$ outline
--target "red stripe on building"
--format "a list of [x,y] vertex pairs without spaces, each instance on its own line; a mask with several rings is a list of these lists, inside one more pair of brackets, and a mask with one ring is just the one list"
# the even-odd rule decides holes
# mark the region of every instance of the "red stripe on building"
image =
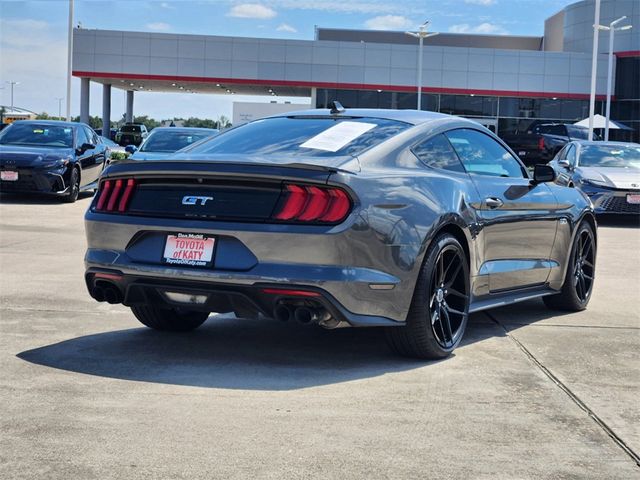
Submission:
[[626,51],[614,52],[615,56],[620,58],[631,57],[639,57],[640,55],[640,50],[633,50],[631,51]]
[[[99,72],[73,71],[73,75],[79,77],[148,80],[154,80],[171,82],[220,83],[226,86],[235,85],[252,85],[270,87],[284,86],[290,87],[344,89],[363,90],[377,90],[416,93],[416,86],[325,82],[318,82],[278,80],[239,79],[208,77],[135,74],[130,74]],[[432,87],[426,86],[422,88],[423,93],[496,96],[505,97],[551,98],[583,100],[589,100],[589,94],[521,91]],[[597,100],[604,100],[606,95],[596,95]]]

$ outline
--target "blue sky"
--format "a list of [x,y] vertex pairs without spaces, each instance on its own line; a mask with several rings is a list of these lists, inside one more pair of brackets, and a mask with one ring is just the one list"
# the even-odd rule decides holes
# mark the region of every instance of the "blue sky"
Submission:
[[[354,0],[347,1],[297,0],[208,0],[131,0],[125,1],[75,0],[75,22],[89,28],[274,38],[313,39],[315,26],[338,28],[403,30],[413,29],[425,20],[431,20],[431,30],[441,32],[469,32],[542,36],[545,19],[574,1],[566,0]],[[26,1],[0,0],[0,79],[4,88],[0,92],[0,103],[8,105],[10,100],[8,80],[21,82],[14,90],[15,106],[57,114],[58,104],[56,98],[65,96],[67,0]],[[228,97],[211,95],[190,96],[173,94],[146,93],[136,96],[136,114],[148,114],[157,119],[175,116],[195,116],[216,118],[221,115],[231,116],[232,102]],[[97,116],[101,110],[101,89],[94,85],[92,92],[91,113]],[[77,114],[79,107],[79,81],[73,80],[72,113]],[[124,102],[124,93],[115,90],[113,97],[114,120],[120,115],[117,105]],[[236,101],[259,101],[256,97],[237,96]]]

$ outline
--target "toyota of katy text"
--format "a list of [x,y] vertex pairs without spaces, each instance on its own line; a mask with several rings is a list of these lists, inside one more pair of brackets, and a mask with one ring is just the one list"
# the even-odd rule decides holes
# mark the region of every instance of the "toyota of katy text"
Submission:
[[578,311],[585,308],[593,291],[597,237],[595,217],[589,200],[581,191],[555,185],[553,168],[538,164],[532,175],[503,141],[475,122],[442,114],[416,111],[345,109],[336,102],[331,110],[312,110],[266,118],[240,126],[176,154],[176,160],[123,162],[107,167],[85,219],[87,242],[85,282],[93,299],[127,305],[140,322],[151,328],[168,331],[194,330],[213,312],[234,312],[239,317],[265,317],[332,327],[385,327],[389,346],[399,354],[421,358],[443,358],[460,344],[470,313],[541,296],[550,308]]

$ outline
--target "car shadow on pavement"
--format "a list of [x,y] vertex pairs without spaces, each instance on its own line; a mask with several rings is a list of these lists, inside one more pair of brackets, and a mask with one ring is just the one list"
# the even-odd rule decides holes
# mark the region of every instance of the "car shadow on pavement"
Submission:
[[[26,194],[0,193],[0,204],[10,204],[33,205],[49,205],[62,204],[64,203],[62,198],[54,195],[38,194]],[[78,199],[79,201],[92,198],[95,193],[87,191],[88,192],[80,192]]]
[[610,227],[615,228],[619,228],[640,227],[640,215],[612,215],[602,214],[597,217],[598,226]]
[[[406,359],[394,355],[385,344],[383,332],[379,329],[341,329],[329,331],[316,327],[307,327],[296,324],[284,324],[271,320],[237,320],[226,315],[212,317],[196,331],[182,334],[170,334],[139,328],[108,332],[80,337],[19,353],[18,357],[31,363],[69,371],[118,379],[211,388],[262,390],[291,390],[367,378],[424,367],[438,363]],[[483,316],[474,315],[471,319],[463,344],[474,343],[487,338],[505,335],[503,331]]]

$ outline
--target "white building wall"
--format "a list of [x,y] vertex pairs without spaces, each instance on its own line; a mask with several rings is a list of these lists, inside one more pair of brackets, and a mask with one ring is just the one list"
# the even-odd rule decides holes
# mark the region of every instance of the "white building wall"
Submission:
[[247,102],[233,102],[233,115],[232,122],[233,126],[237,126],[259,119],[274,115],[295,111],[303,110],[311,108],[311,104],[271,103]]

